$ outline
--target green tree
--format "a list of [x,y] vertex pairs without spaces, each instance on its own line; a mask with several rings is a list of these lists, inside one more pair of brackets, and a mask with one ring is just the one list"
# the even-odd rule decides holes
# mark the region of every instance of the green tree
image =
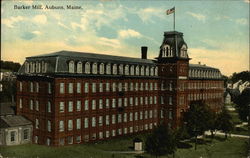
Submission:
[[210,109],[208,109],[208,111],[207,118],[208,116],[207,121],[207,126],[211,133],[211,137],[213,140],[214,136],[214,133],[217,128],[216,124],[216,120],[217,116],[215,112]]
[[235,102],[237,105],[237,110],[239,114],[240,119],[244,121],[247,121],[247,117],[249,116],[250,96],[250,88],[246,88],[241,94],[241,95],[236,98]]
[[195,102],[190,105],[190,109],[184,114],[184,120],[186,120],[185,125],[186,123],[187,130],[189,134],[191,137],[195,137],[195,151],[197,147],[197,136],[199,135],[203,135],[205,131],[209,129],[208,125],[208,121],[210,117],[209,114],[210,114],[208,106],[201,102]]
[[232,82],[234,83],[240,80],[242,80],[242,82],[249,81],[250,83],[250,71],[244,71],[237,73],[233,73],[232,77],[231,78]]
[[173,133],[164,125],[159,125],[158,127],[154,129],[152,133],[147,137],[145,145],[145,149],[149,154],[153,155],[157,158],[159,156],[161,156],[167,154],[174,154],[176,150],[176,140]]
[[218,130],[222,130],[225,134],[225,138],[227,139],[227,134],[234,129],[233,128],[232,118],[229,114],[227,110],[224,108],[221,113],[219,113],[217,118],[216,121],[216,125]]

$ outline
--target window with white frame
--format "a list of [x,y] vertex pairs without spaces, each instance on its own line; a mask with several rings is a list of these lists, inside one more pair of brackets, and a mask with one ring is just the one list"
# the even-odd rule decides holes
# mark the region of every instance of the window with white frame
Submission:
[[103,83],[99,83],[99,92],[103,92]]
[[64,131],[64,121],[60,120],[59,123],[59,130],[60,132]]
[[134,65],[131,65],[130,68],[130,75],[134,75]]
[[118,107],[122,107],[122,98],[119,98],[118,101]]
[[129,101],[130,106],[133,106],[133,97],[131,97],[130,96]]
[[37,119],[35,119],[35,125],[36,129],[39,129],[39,120]]
[[96,127],[96,118],[94,117],[92,117],[92,127]]
[[97,74],[97,63],[93,63],[92,66],[92,72],[93,74]]
[[59,112],[64,112],[65,106],[64,107],[64,102],[60,102],[59,108]]
[[78,62],[77,65],[77,73],[82,73],[82,62]]
[[21,105],[23,105],[22,100],[20,97],[19,102],[19,107],[21,110],[23,106]]
[[143,97],[141,95],[140,100],[140,104],[143,105]]
[[96,91],[96,83],[92,83],[92,93],[95,93]]
[[47,128],[48,132],[51,132],[51,121],[49,119],[47,122]]
[[141,73],[140,71],[141,76],[144,76],[144,71],[145,73],[144,66],[141,66]]
[[73,93],[73,83],[68,83],[68,93],[71,94]]
[[135,84],[135,91],[138,91],[139,88],[138,83],[137,81]]
[[99,139],[103,139],[103,132],[99,132]]
[[34,86],[33,88],[33,82],[30,82],[30,92],[31,92],[35,91],[33,90]]
[[129,75],[129,65],[126,65],[125,68],[125,75]]
[[148,105],[148,97],[145,97],[145,105]]
[[154,90],[158,90],[158,84],[156,83],[154,83]]
[[116,117],[113,113],[112,118],[112,124],[115,124],[116,122]]
[[85,73],[88,74],[90,73],[90,64],[91,63],[87,62],[85,64]]
[[133,133],[133,127],[128,128],[130,129],[130,133]]
[[146,69],[146,76],[149,76],[149,66],[147,66]]
[[127,113],[124,113],[123,116],[123,121],[126,122],[127,122]]
[[35,83],[36,87],[36,91],[38,94],[39,90],[39,82],[35,82],[36,84]]
[[135,74],[138,75],[139,75],[139,66],[136,66]]
[[153,89],[153,83],[151,81],[150,86],[150,91],[154,90]]
[[149,98],[149,102],[152,106],[153,102],[153,97],[151,95]]
[[77,119],[76,120],[76,128],[77,130],[81,129],[81,119],[79,118]]
[[148,111],[145,111],[144,114],[144,119],[148,119]]
[[136,118],[134,118],[136,122],[138,119],[138,112],[135,112],[135,116],[134,117]]
[[138,97],[135,97],[135,106],[138,106]]
[[126,83],[128,82],[124,83],[124,91],[128,91],[128,83]]
[[126,98],[124,98],[124,106],[127,107],[128,103],[128,99]]
[[133,121],[133,113],[132,112],[128,113],[130,114],[129,117],[129,121]]
[[84,92],[87,93],[89,92],[89,83],[85,83],[84,86]]
[[113,98],[112,101],[112,108],[115,108],[116,106],[116,99]]
[[19,82],[19,91],[22,92],[23,90],[23,83],[21,82]]
[[154,96],[154,104],[157,104],[157,96]]
[[114,83],[116,82],[112,83],[112,91],[115,92],[116,90],[116,83]]
[[153,116],[153,111],[151,109],[149,112],[149,118],[152,118]]
[[39,111],[39,101],[37,100],[36,99],[35,106],[36,111]]
[[116,136],[116,131],[114,130],[112,130],[112,136]]
[[130,84],[130,91],[133,91],[134,90],[132,81]]
[[79,136],[76,136],[76,142],[79,143],[81,142],[81,135],[77,135]]
[[92,100],[92,110],[96,110],[96,100]]
[[77,82],[77,93],[81,93],[81,83],[79,82]]
[[100,74],[104,74],[104,64],[102,62],[99,66],[99,70]]
[[108,110],[109,106],[109,99],[106,99],[106,107]]
[[118,114],[118,123],[121,123],[122,121],[122,114]]
[[87,100],[85,100],[84,105],[84,110],[89,110],[89,101]]
[[140,120],[144,119],[143,118],[143,111],[140,111]]
[[74,73],[74,61],[70,61],[69,64],[69,73]]
[[77,100],[77,104],[76,109],[77,111],[81,111],[81,100]]
[[164,97],[162,95],[160,98],[161,104],[164,104]]
[[33,100],[30,100],[30,110],[33,110]]
[[64,83],[60,83],[60,93],[63,94],[64,92],[65,87],[64,89]]
[[154,71],[156,77],[157,75],[158,77],[158,67],[155,67],[155,73]]
[[88,128],[89,126],[89,122],[88,118],[84,118],[84,128]]
[[68,120],[68,131],[74,130],[73,129],[73,121],[72,120]]
[[99,126],[103,126],[103,116],[99,116]]
[[73,101],[69,101],[68,104],[68,112],[73,112]]
[[51,83],[50,82],[46,85],[48,85],[48,94],[51,94],[52,90]]
[[105,117],[106,125],[109,125],[109,115],[106,115]]
[[144,85],[142,81],[140,84],[140,91],[143,91],[143,85]]
[[121,135],[122,133],[122,129],[120,127],[118,130],[118,135]]
[[101,99],[99,99],[99,109],[103,109],[103,100]]
[[170,96],[169,99],[169,105],[172,105],[172,96]]
[[111,64],[109,62],[106,66],[106,74],[111,74]]
[[150,70],[150,76],[154,76],[154,67],[151,67]]
[[119,67],[119,74],[122,75],[123,75],[123,64],[120,64]]
[[112,67],[113,69],[112,74],[116,75],[117,73],[117,65],[115,64],[114,63]]
[[109,131],[106,131],[106,138],[109,138],[110,135]]
[[118,84],[118,91],[121,92],[122,90],[122,83],[120,81]]
[[124,134],[127,134],[127,128],[124,128]]
[[110,90],[110,83],[108,81],[106,84],[106,92],[109,92]]

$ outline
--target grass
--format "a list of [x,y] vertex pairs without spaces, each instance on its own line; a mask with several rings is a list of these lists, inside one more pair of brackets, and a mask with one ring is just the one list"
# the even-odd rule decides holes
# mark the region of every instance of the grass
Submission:
[[[0,152],[3,156],[7,157],[26,158],[53,158],[57,157],[64,158],[135,158],[136,154],[131,154],[113,153],[110,151],[127,151],[131,150],[133,139],[135,136],[125,137],[114,139],[107,141],[100,142],[88,144],[67,146],[63,147],[50,147],[32,144],[4,147],[0,147]],[[244,144],[248,139],[236,138],[230,138],[227,140],[225,140],[221,137],[217,137],[211,142],[211,138],[205,138],[205,141],[197,146],[197,151],[194,150],[194,145],[193,141],[187,142],[190,144],[189,148],[179,148],[175,154],[175,158],[198,158],[203,157],[224,158],[239,158],[244,157]],[[145,135],[139,135],[138,137],[142,139],[145,143]],[[147,154],[142,154],[143,157],[147,158],[151,158],[151,156]],[[167,156],[161,156],[161,158],[167,158]]]

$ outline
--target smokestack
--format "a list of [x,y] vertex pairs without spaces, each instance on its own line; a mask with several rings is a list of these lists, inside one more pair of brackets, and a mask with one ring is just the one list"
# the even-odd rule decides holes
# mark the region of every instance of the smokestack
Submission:
[[201,62],[198,62],[199,65],[201,65]]
[[141,49],[141,59],[147,59],[147,49],[149,49],[145,46],[142,46]]

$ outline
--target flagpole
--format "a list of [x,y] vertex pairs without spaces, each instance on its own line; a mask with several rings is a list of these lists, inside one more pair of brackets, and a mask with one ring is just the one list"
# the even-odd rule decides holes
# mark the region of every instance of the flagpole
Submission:
[[[174,14],[173,17],[174,19],[173,20],[174,20],[173,27],[174,27],[174,31],[175,31],[175,9],[174,9]],[[175,8],[175,7],[174,7]]]

